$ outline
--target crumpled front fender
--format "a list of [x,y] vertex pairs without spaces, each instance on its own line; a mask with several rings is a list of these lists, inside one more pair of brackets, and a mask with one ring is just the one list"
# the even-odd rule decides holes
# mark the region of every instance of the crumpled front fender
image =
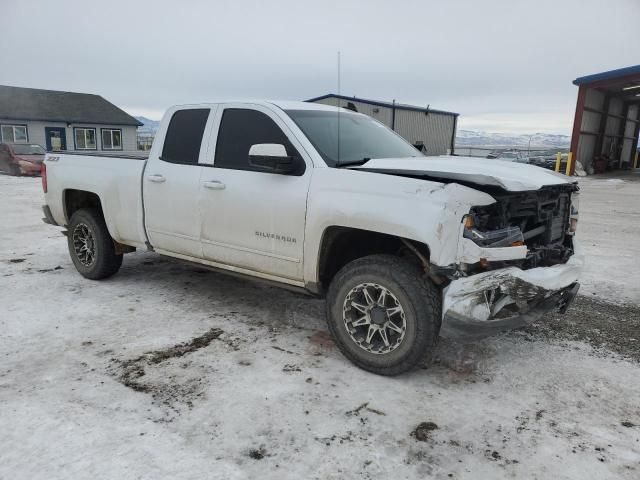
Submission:
[[523,270],[517,267],[507,267],[453,280],[443,291],[443,318],[440,336],[455,338],[475,338],[490,335],[502,330],[520,327],[539,319],[545,313],[555,309],[566,308],[577,292],[578,286],[577,282],[583,269],[585,256],[581,245],[574,239],[574,253],[565,264]]

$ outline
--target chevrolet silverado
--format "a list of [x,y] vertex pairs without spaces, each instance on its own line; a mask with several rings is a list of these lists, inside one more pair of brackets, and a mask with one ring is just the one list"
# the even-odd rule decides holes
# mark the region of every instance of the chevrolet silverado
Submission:
[[139,248],[238,275],[251,277],[326,298],[327,324],[341,353],[361,368],[383,375],[396,375],[430,359],[439,336],[471,339],[527,324],[552,311],[564,311],[576,294],[584,256],[575,236],[578,217],[578,185],[573,179],[527,164],[453,156],[426,157],[397,134],[368,116],[334,107],[299,102],[259,101],[187,105],[168,109],[148,155],[47,154],[42,171],[45,222],[64,227],[71,259],[80,274],[92,280],[104,279],[118,272],[124,255]]

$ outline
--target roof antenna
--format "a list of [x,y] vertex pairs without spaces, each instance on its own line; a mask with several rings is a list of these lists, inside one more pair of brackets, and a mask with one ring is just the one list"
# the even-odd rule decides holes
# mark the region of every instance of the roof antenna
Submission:
[[341,54],[339,50],[337,53],[337,81],[338,103],[338,117],[337,121],[338,125],[337,142],[338,140],[337,151],[337,163],[340,164],[340,114],[341,106],[340,108],[341,98]]

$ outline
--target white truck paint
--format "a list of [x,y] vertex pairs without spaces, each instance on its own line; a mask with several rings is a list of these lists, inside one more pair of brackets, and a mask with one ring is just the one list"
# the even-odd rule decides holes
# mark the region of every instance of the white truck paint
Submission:
[[[65,227],[71,221],[66,200],[70,191],[89,192],[98,196],[109,234],[118,245],[148,249],[166,255],[296,287],[321,295],[327,289],[322,280],[323,244],[329,229],[343,228],[388,235],[425,248],[428,264],[423,265],[433,280],[443,284],[443,333],[447,333],[447,319],[451,316],[490,326],[493,313],[486,293],[502,286],[505,278],[516,278],[541,290],[540,299],[555,298],[577,282],[584,258],[575,240],[564,236],[566,245],[574,244],[569,261],[533,268],[524,266],[532,251],[526,242],[503,246],[483,246],[465,235],[465,218],[473,209],[496,204],[493,191],[511,195],[540,191],[545,188],[573,186],[573,180],[541,168],[509,162],[460,157],[424,157],[416,151],[412,158],[372,158],[360,165],[336,167],[330,163],[289,112],[312,116],[316,112],[339,112],[334,107],[296,102],[251,101],[177,106],[166,111],[147,160],[108,156],[51,154],[46,157],[47,188],[45,212],[49,222]],[[236,110],[260,112],[273,122],[299,156],[304,173],[288,175],[224,167],[215,163],[223,114]],[[196,163],[186,165],[162,159],[168,128],[175,113],[189,110],[209,110]],[[261,147],[268,157],[285,149],[277,141]],[[345,119],[356,113],[340,110]],[[513,262],[500,269],[500,262]],[[514,302],[507,292],[505,302]],[[528,320],[535,312],[526,310]]]

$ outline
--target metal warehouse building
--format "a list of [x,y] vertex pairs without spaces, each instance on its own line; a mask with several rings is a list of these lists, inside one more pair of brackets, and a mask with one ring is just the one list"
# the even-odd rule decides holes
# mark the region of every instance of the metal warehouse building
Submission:
[[334,106],[338,106],[365,114],[385,124],[418,148],[422,148],[425,154],[434,156],[454,153],[457,119],[459,114],[451,112],[391,102],[385,102],[333,94],[328,94],[307,100],[307,101]]
[[[577,78],[572,82],[579,87],[571,144],[571,149],[577,162],[587,171],[598,170],[598,164],[616,168],[637,167],[637,158],[638,136],[640,128],[640,65],[595,74]],[[571,173],[575,170],[575,161]]]

